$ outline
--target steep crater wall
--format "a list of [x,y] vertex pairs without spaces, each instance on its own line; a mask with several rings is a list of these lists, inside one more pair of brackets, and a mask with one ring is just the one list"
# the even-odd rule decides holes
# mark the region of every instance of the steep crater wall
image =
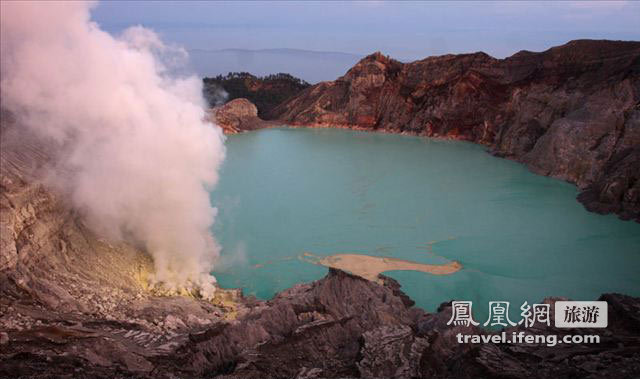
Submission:
[[536,173],[563,179],[576,184],[581,191],[579,199],[590,210],[602,213],[616,213],[622,218],[640,220],[640,87],[640,42],[578,40],[538,53],[523,51],[505,59],[496,59],[483,53],[437,56],[406,64],[376,53],[364,58],[343,76],[332,82],[323,82],[308,88],[272,110],[270,117],[292,125],[342,127],[467,140],[488,146],[494,154],[523,162]]

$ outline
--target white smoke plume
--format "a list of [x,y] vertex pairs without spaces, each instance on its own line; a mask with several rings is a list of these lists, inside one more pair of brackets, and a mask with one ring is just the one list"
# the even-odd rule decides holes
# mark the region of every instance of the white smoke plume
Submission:
[[204,103],[200,79],[193,77],[175,77],[170,74],[185,58],[184,50],[168,47],[150,30],[140,27],[130,28],[117,38],[101,30],[90,18],[91,2],[5,2],[1,4],[1,86],[2,106],[14,112],[22,123],[60,148],[47,181],[67,194],[75,207],[85,215],[88,225],[101,235],[142,243],[154,259],[156,280],[171,288],[198,286],[206,297],[213,289],[214,278],[209,274],[220,249],[209,233],[217,210],[210,204],[208,189],[216,185],[218,168],[224,158],[224,137],[220,128],[205,121]]

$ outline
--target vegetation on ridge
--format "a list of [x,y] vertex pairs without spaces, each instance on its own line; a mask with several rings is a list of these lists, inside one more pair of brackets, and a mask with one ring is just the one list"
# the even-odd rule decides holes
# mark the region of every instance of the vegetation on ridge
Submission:
[[[221,102],[228,101],[238,98],[246,98],[257,106],[259,118],[270,119],[269,114],[271,110],[284,101],[297,94],[302,90],[310,86],[308,82],[286,73],[281,73],[258,77],[246,72],[231,72],[224,76],[220,75],[213,77],[206,77],[203,79],[204,85],[203,89],[205,97],[211,106],[220,105]],[[225,100],[221,95],[221,88],[229,95]]]

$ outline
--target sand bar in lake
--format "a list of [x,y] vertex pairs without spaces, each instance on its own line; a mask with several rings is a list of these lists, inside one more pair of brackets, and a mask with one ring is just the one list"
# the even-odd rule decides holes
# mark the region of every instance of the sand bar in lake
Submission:
[[388,271],[409,270],[425,272],[435,275],[447,275],[452,274],[460,270],[462,266],[459,262],[455,261],[440,265],[425,264],[394,258],[373,256],[358,254],[337,254],[324,257],[317,256],[307,252],[303,254],[300,258],[311,263],[333,268],[340,269],[362,277],[366,279],[380,283],[383,281],[377,276],[384,272]]

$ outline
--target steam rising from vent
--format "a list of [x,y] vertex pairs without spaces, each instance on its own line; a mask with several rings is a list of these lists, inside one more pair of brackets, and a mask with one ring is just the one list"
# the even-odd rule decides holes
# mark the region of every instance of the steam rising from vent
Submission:
[[206,297],[212,293],[215,280],[209,273],[220,249],[209,233],[217,210],[210,205],[208,189],[215,185],[219,166],[224,157],[224,137],[220,128],[204,121],[205,115],[200,80],[195,77],[179,77],[172,75],[187,56],[184,50],[168,47],[150,30],[140,27],[130,28],[116,39],[89,20],[91,4],[78,2],[55,3],[1,2],[1,37],[2,55],[1,84],[2,106],[14,112],[22,123],[32,129],[42,138],[50,141],[57,151],[50,174],[44,180],[69,196],[75,207],[83,213],[89,226],[101,234],[142,244],[153,255],[157,280],[170,288],[197,286]]

